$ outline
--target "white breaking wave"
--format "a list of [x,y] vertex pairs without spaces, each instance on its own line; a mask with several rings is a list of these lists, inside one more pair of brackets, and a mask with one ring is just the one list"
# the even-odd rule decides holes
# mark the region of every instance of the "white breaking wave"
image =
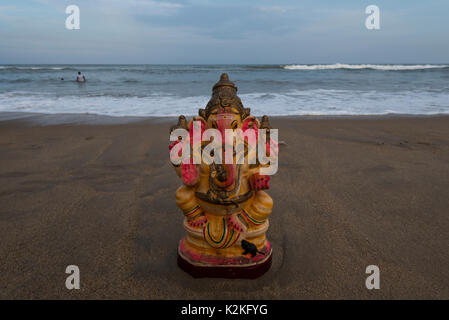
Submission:
[[[370,91],[362,91],[323,89],[313,89],[311,90],[294,90],[284,93],[249,93],[239,95],[246,108],[250,107],[254,115],[259,116],[265,114],[274,115],[374,115],[394,113],[401,114],[449,114],[449,92],[409,91],[399,91],[388,93],[381,93],[374,90]],[[61,113],[84,113],[114,116],[161,116],[196,115],[199,108],[204,108],[211,96],[202,95],[187,97],[180,97],[173,95],[156,94],[144,97],[136,97],[132,96],[119,98],[111,96],[80,96],[76,95],[57,97],[50,93],[36,93],[20,91],[5,93],[0,93],[0,112],[33,112],[54,114]]]
[[322,70],[345,69],[355,69],[353,70],[361,69],[388,70],[393,71],[414,70],[430,69],[441,68],[445,68],[449,67],[449,65],[433,65],[429,64],[421,65],[400,65],[378,64],[345,64],[337,63],[335,64],[329,64],[307,65],[286,65],[282,68],[289,70]]

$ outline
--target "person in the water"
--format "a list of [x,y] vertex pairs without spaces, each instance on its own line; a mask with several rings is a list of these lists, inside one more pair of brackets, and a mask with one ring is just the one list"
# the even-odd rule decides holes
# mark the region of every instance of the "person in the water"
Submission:
[[76,81],[79,82],[84,82],[86,81],[85,76],[80,73],[82,72],[78,72],[77,78]]

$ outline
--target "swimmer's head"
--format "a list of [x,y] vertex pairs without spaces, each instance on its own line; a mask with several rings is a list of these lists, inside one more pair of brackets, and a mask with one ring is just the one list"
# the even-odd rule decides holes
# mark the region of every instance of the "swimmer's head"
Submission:
[[81,73],[82,72],[78,72],[79,76]]

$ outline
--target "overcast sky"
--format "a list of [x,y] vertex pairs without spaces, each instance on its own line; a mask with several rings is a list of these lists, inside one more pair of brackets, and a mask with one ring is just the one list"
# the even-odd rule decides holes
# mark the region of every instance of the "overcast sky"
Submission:
[[[444,0],[372,0],[367,1],[353,0],[304,0],[300,1],[286,0],[220,0],[173,0],[68,0],[0,0],[0,64],[27,63],[205,63],[245,63],[264,64],[311,63],[449,63],[449,0]],[[380,30],[367,30],[365,26],[365,7],[375,3],[380,9]],[[80,30],[69,30],[65,29],[66,7],[73,4],[80,8]]]

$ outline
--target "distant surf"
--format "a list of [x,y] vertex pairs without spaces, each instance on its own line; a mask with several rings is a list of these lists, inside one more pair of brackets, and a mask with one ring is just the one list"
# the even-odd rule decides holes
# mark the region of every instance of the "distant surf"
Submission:
[[[406,114],[420,115],[449,114],[449,64],[337,64],[218,65],[151,65],[145,64],[123,65],[0,65],[0,112],[23,112],[56,114],[67,113],[82,114],[86,113],[115,116],[175,116],[179,114],[192,115],[197,113],[199,108],[204,108],[210,97],[212,87],[222,73],[226,71],[239,88],[238,93],[244,105],[252,109],[252,113],[258,115],[361,115]],[[89,79],[86,84],[79,84],[74,81],[79,70]]]
[[323,70],[346,69],[356,70],[363,69],[369,69],[378,70],[393,71],[414,70],[433,69],[444,68],[448,68],[449,65],[433,65],[429,64],[421,65],[401,65],[379,64],[345,64],[338,63],[334,64],[326,64],[304,65],[299,64],[295,65],[286,65],[282,68],[289,70]]
[[23,66],[3,65],[5,66],[0,66],[0,69],[25,70],[65,70],[63,69],[69,70],[73,70],[72,68],[64,67],[56,67],[38,66]]

